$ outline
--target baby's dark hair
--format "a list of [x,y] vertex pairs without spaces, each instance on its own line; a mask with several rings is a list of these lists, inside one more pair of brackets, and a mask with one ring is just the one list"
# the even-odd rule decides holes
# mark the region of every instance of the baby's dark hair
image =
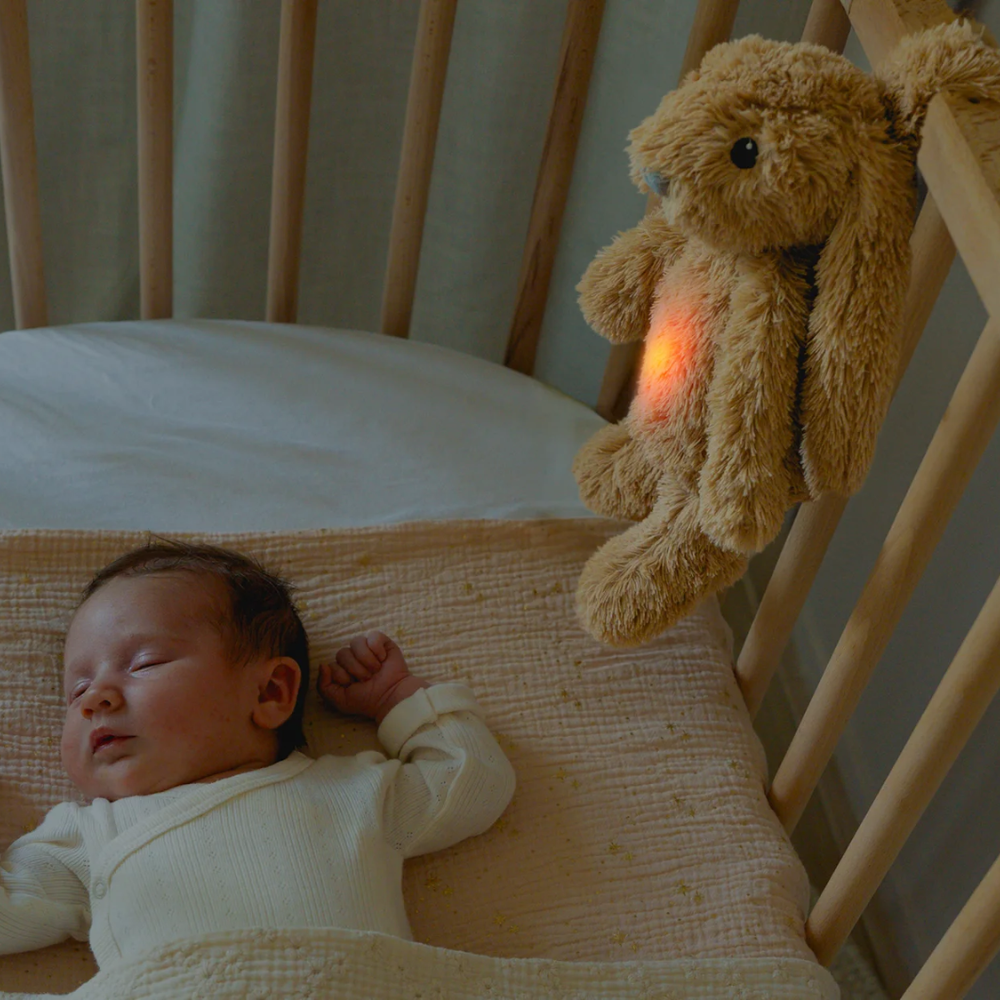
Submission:
[[260,657],[289,656],[297,662],[301,671],[301,681],[293,713],[278,729],[278,762],[306,743],[301,723],[309,685],[309,651],[307,635],[291,596],[293,585],[265,568],[257,559],[228,549],[204,543],[197,544],[153,536],[146,546],[127,552],[101,569],[84,589],[78,608],[102,586],[117,577],[142,576],[175,571],[211,574],[223,582],[229,596],[229,607],[220,609],[209,621],[219,631],[233,666],[240,668]]

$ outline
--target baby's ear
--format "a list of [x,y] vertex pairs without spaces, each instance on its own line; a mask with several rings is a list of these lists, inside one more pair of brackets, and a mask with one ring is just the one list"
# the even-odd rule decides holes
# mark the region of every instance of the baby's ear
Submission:
[[807,351],[801,415],[803,430],[801,454],[805,479],[813,497],[829,490],[848,496],[861,487],[874,455],[875,441],[894,391],[900,347],[902,308],[910,272],[910,241],[915,203],[914,163],[912,151],[906,145],[873,141],[863,145],[852,175],[848,200],[820,254],[816,272],[817,293],[809,319]]
[[269,673],[265,674],[253,715],[254,722],[264,728],[275,729],[282,725],[293,713],[302,681],[301,669],[294,659],[286,656],[274,658],[268,662]]

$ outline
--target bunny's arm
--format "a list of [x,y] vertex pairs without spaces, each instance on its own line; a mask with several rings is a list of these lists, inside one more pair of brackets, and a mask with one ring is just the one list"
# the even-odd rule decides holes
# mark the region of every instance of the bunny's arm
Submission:
[[794,441],[794,413],[799,350],[808,316],[807,283],[803,268],[782,254],[744,260],[730,303],[729,316],[716,353],[716,363],[708,396],[707,457],[699,482],[702,528],[719,546],[736,551],[760,551],[778,532],[789,504],[790,479],[785,461]]
[[680,256],[685,244],[683,236],[669,225],[660,210],[656,209],[645,216],[639,225],[617,236],[610,246],[604,248],[589,265],[577,287],[581,309],[588,324],[597,332],[613,343],[624,343],[641,340],[647,332],[655,290],[665,270]]

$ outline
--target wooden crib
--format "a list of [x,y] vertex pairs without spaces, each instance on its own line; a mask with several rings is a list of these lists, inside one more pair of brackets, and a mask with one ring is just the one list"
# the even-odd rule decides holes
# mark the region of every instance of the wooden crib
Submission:
[[[874,570],[770,787],[769,803],[787,831],[793,831],[1000,417],[1000,333],[990,318],[886,539]],[[833,961],[1000,685],[1000,586],[990,596],[878,796],[808,918],[807,941],[823,965]],[[1000,107],[938,97],[930,105],[918,163],[928,189],[913,234],[913,274],[905,306],[905,338],[899,378],[906,368],[957,250],[988,312],[1000,314],[1000,287],[994,274],[1000,257],[1000,180],[992,155],[1000,134]],[[504,364],[531,376],[603,12],[603,0],[569,0],[557,77]],[[384,286],[380,331],[396,337],[408,337],[456,1],[422,0]],[[141,313],[145,321],[172,317],[173,6],[170,0],[137,0]],[[317,1],[282,0],[266,319],[275,323],[296,322]],[[1,0],[0,5],[0,147],[17,329],[47,326],[25,0]],[[737,661],[737,679],[752,716],[761,704],[847,500],[828,494],[799,508]],[[907,1000],[958,1000],[1000,947],[1000,861],[990,871],[904,995]],[[873,65],[877,65],[904,35],[956,17],[942,0],[814,0],[804,38],[841,52],[852,26]],[[706,50],[730,37],[737,0],[700,0],[680,76],[697,66]],[[621,418],[630,400],[639,348],[613,348],[596,408],[607,419]]]

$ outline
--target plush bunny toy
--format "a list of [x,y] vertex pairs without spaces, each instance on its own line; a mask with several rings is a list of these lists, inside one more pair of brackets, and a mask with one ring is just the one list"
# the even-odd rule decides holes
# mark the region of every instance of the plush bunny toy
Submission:
[[604,544],[587,562],[577,586],[577,606],[582,622],[595,638],[613,645],[635,645],[663,631],[710,594],[738,580],[749,557],[776,537],[789,507],[827,491],[848,495],[861,488],[895,384],[916,196],[915,162],[920,132],[930,99],[945,86],[988,99],[1000,95],[1000,57],[968,22],[957,21],[905,38],[877,74],[867,75],[843,57],[815,44],[767,41],[756,35],[717,46],[630,136],[631,177],[642,191],[659,194],[661,205],[595,257],[578,287],[583,315],[594,329],[615,344],[646,339],[636,395],[625,419],[600,431],[578,452],[573,469],[584,503],[598,514],[640,522]]

